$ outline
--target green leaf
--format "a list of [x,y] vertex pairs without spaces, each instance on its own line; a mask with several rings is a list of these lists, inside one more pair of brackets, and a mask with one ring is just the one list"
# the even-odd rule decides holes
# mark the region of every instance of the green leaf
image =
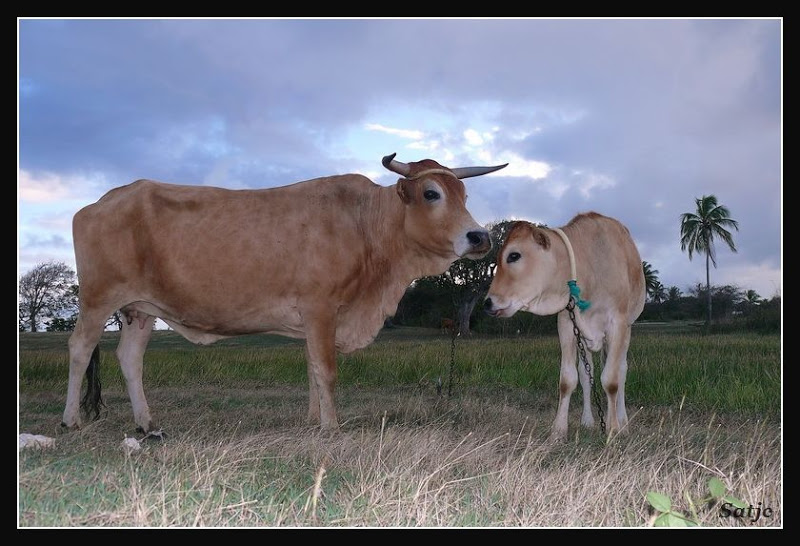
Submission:
[[723,498],[724,501],[729,503],[738,508],[747,509],[749,505],[738,498],[728,495]]
[[[656,519],[655,525],[665,527],[684,527],[695,526],[694,522],[689,521],[685,518],[671,512],[663,514]],[[659,520],[663,520],[660,523]]]
[[727,492],[727,488],[724,484],[718,477],[713,477],[709,480],[708,484],[710,492],[713,497],[718,499],[724,497]]
[[665,495],[655,492],[650,491],[646,495],[648,502],[657,510],[661,512],[669,512],[671,508],[671,499]]
[[669,527],[669,523],[668,516],[671,515],[667,513],[663,513],[656,518],[653,523],[654,528],[655,527]]

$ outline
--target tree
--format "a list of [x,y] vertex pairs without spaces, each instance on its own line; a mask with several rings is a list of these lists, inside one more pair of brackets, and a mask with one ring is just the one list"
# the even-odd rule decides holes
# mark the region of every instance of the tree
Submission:
[[492,240],[492,248],[486,256],[478,260],[460,259],[453,263],[447,272],[437,277],[435,282],[451,293],[456,313],[455,321],[458,326],[459,335],[470,335],[470,318],[477,303],[487,293],[492,280],[496,266],[497,255],[504,240],[514,221],[505,220],[487,226]]
[[757,305],[761,304],[763,300],[759,294],[753,289],[746,290],[744,297],[746,302],[750,305]]
[[39,264],[19,279],[19,316],[20,328],[34,332],[38,331],[45,318],[56,318],[63,314],[71,317],[77,310],[77,296],[78,288],[75,282],[75,272],[63,262],[55,262],[51,261]]
[[657,275],[659,271],[652,268],[652,265],[646,261],[642,261],[642,264],[645,281],[646,290],[646,294],[652,299],[654,291],[661,284],[659,280]]
[[668,289],[667,296],[667,302],[675,302],[679,301],[682,296],[682,291],[676,286],[672,286]]
[[660,281],[656,280],[654,284],[650,293],[651,300],[653,303],[660,304],[667,299],[667,289]]
[[682,291],[678,287],[673,285],[668,288],[666,292],[666,297],[664,301],[664,309],[665,313],[671,320],[681,316],[682,298]]
[[738,230],[738,222],[732,219],[727,208],[718,204],[716,196],[712,195],[704,196],[695,199],[696,211],[682,214],[680,218],[681,251],[687,251],[690,261],[694,253],[704,253],[706,257],[706,278],[707,312],[706,327],[710,326],[712,318],[712,305],[710,283],[710,263],[716,268],[715,238],[721,239],[733,252],[737,252],[730,229]]
[[113,327],[117,330],[121,330],[122,326],[122,316],[121,311],[117,310],[106,320],[105,329]]
[[442,317],[452,317],[453,299],[453,293],[451,289],[442,285],[442,276],[429,276],[413,281],[398,304],[393,320],[393,324],[402,324],[408,326],[439,327]]
[[749,316],[760,306],[768,301],[764,299],[753,289],[749,289],[741,293],[741,299],[736,304],[735,313],[740,315]]
[[77,315],[74,315],[68,318],[55,317],[51,319],[49,323],[47,324],[46,329],[49,332],[63,332],[70,331],[74,330],[75,325],[77,321]]
[[712,287],[712,299],[714,303],[716,317],[726,317],[732,315],[736,308],[745,298],[743,290],[734,285],[723,285],[725,286]]
[[[744,299],[744,293],[741,289],[734,285],[724,285],[722,286],[710,286],[710,292],[713,303],[714,316],[719,319],[729,316]],[[701,283],[697,283],[694,287],[689,287],[689,293],[695,298],[697,313],[702,315],[704,309],[709,307],[702,302],[708,300],[708,295],[709,289]]]

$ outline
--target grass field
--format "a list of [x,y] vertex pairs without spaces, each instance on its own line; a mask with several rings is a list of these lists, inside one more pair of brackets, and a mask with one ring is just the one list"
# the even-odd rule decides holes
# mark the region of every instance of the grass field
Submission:
[[[609,438],[579,427],[580,393],[573,396],[569,441],[555,445],[547,441],[557,402],[559,348],[556,338],[460,338],[456,344],[451,396],[447,397],[451,341],[434,330],[399,328],[387,330],[368,348],[339,358],[337,401],[341,432],[327,434],[305,424],[308,390],[301,342],[270,336],[251,336],[222,341],[207,347],[193,346],[172,332],[155,332],[145,359],[145,387],[152,412],[168,436],[164,442],[144,441],[141,450],[129,453],[120,447],[125,436],[138,437],[122,377],[113,354],[117,334],[104,334],[101,365],[106,410],[101,419],[71,433],[59,432],[68,372],[67,334],[19,334],[19,431],[56,437],[56,448],[19,452],[18,523],[20,527],[96,526],[101,527],[421,526],[636,527],[652,524],[654,515],[644,496],[657,491],[672,499],[672,508],[705,526],[782,527],[782,365],[780,336],[737,334],[702,336],[685,328],[636,325],[630,352],[627,394],[630,424],[626,433]],[[753,506],[748,516],[705,502],[711,477],[720,478],[732,495]]]

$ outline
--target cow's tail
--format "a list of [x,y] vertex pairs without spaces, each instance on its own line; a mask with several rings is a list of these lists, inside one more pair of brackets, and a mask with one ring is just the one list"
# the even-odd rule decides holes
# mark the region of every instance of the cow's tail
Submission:
[[101,385],[99,376],[100,354],[98,344],[94,349],[90,358],[90,361],[86,371],[87,389],[81,401],[81,408],[87,417],[91,416],[93,420],[97,420],[100,415],[100,408],[105,406],[101,394]]

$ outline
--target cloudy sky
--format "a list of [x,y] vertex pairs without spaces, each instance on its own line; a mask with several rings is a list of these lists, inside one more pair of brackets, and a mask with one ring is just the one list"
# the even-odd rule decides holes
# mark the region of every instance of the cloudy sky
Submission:
[[643,257],[658,270],[661,283],[684,290],[705,280],[704,259],[680,251],[679,216],[695,210],[695,198],[713,193],[739,223],[734,254],[720,242],[712,284],[734,284],[769,298],[782,291],[782,19],[568,20],[539,19],[473,20],[66,20],[20,19],[18,23],[18,275],[49,259],[74,264],[70,225],[73,214],[112,188],[140,178],[235,188],[273,187],[324,175],[359,172],[386,186],[398,178],[381,167],[381,156],[395,152],[401,162],[432,158],[449,167],[510,163],[506,170],[467,180],[468,207],[480,224],[521,218],[560,227],[579,211],[594,210],[621,219],[630,229]]

